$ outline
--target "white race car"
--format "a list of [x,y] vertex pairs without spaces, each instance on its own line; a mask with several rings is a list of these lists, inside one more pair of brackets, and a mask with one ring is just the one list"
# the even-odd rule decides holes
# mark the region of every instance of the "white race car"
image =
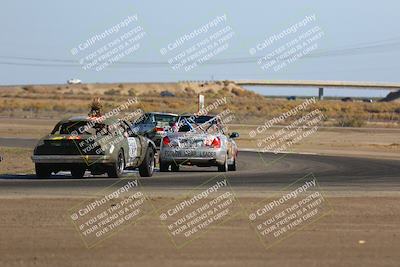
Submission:
[[233,139],[239,137],[239,134],[235,132],[227,136],[224,132],[224,128],[218,116],[181,116],[177,123],[177,127],[173,127],[175,131],[168,132],[163,138],[160,145],[160,154],[159,158],[160,166],[160,172],[164,172],[168,171],[170,166],[172,171],[179,171],[179,165],[195,165],[201,167],[217,166],[219,172],[236,171],[236,166],[238,151],[237,145]]

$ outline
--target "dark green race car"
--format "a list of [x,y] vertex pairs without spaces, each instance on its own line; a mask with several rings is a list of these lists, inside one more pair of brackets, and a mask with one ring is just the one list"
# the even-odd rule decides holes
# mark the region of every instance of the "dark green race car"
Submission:
[[143,117],[138,121],[133,124],[133,128],[141,135],[145,136],[152,140],[159,148],[161,140],[165,134],[177,120],[179,115],[171,113],[153,112],[148,112],[150,113],[145,113]]
[[140,176],[148,177],[153,175],[155,163],[155,154],[156,150],[154,142],[145,137],[137,135],[126,121],[111,118],[82,116],[80,117],[73,117],[59,122],[50,134],[41,139],[35,148],[32,159],[35,164],[36,173],[37,177],[42,178],[49,177],[52,173],[56,173],[60,171],[70,171],[73,177],[78,178],[82,178],[87,170],[96,175],[107,173],[109,177],[121,177],[124,169],[134,169],[138,168]]

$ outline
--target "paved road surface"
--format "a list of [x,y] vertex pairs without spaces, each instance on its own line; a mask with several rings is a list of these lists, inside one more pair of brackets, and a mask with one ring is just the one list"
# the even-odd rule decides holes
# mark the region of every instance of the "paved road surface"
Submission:
[[[311,155],[258,153],[254,152],[239,152],[238,171],[225,173],[233,187],[257,190],[265,189],[276,190],[281,189],[307,174],[313,173],[321,185],[328,190],[354,190],[358,191],[379,190],[398,190],[400,186],[400,161],[374,159]],[[0,175],[0,193],[25,191],[31,189],[44,190],[58,188],[64,189],[68,192],[76,192],[76,190],[99,190],[116,182],[116,180],[105,177],[91,177],[87,172],[88,177],[84,179],[71,179],[67,172],[61,175],[57,175],[50,179],[36,179],[35,174],[17,175]],[[176,189],[186,189],[195,187],[220,174],[213,168],[183,167],[180,172],[156,173],[150,178],[139,178],[143,187],[163,190]],[[134,171],[126,174],[126,178],[137,178],[138,174]]]

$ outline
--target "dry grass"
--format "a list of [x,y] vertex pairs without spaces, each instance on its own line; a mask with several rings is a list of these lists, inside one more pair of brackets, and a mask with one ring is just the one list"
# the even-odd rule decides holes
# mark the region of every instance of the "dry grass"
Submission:
[[[43,117],[58,118],[61,114],[65,116],[77,114],[86,114],[92,98],[99,95],[102,99],[106,110],[118,107],[130,97],[137,96],[140,102],[136,105],[132,105],[129,109],[134,110],[140,108],[146,111],[160,111],[180,113],[187,112],[193,112],[197,111],[196,97],[200,92],[206,96],[206,106],[223,97],[227,97],[228,103],[213,112],[217,113],[229,108],[235,115],[237,123],[260,123],[277,116],[292,109],[303,102],[303,100],[289,101],[285,99],[269,99],[244,89],[228,81],[223,82],[206,83],[128,84],[101,84],[38,86],[4,87],[0,93],[0,115],[11,117]],[[324,125],[328,126],[353,127],[372,126],[399,127],[400,115],[400,102],[382,102],[371,103],[355,102],[344,102],[332,100],[327,100],[319,102],[298,114],[298,118],[314,109],[320,109],[326,118]],[[167,91],[173,93],[175,97],[160,97],[161,91]],[[297,118],[290,118],[289,122]]]

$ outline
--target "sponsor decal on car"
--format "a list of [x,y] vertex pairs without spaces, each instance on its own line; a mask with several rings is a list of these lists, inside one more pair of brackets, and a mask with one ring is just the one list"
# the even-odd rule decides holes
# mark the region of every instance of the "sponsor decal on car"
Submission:
[[128,137],[129,154],[130,157],[132,158],[136,158],[137,156],[137,146],[136,139],[131,137]]
[[190,157],[209,158],[216,158],[216,152],[212,151],[200,151],[188,149],[189,150],[169,150],[164,152],[164,156],[167,157]]

